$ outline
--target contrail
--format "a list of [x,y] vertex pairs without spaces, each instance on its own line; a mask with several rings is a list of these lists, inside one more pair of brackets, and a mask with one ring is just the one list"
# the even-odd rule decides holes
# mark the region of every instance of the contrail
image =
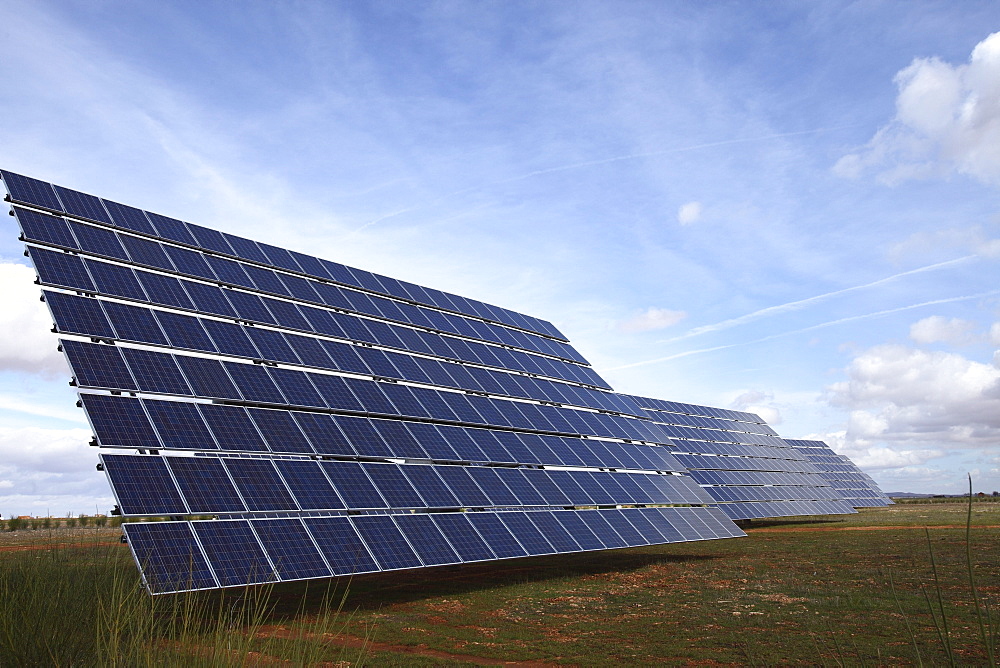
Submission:
[[[834,127],[768,135],[756,137],[725,140],[663,150],[631,154],[575,163],[533,171],[521,175],[486,183],[452,192],[424,203],[423,207],[431,206],[450,198],[471,192],[547,174],[617,162],[691,151],[715,147],[827,132],[851,127],[855,125],[844,125]],[[387,214],[367,222],[347,234],[354,234],[383,221],[422,208],[420,204]]]
[[949,260],[902,272],[867,283],[825,293],[811,297],[765,308],[734,318],[715,323],[694,328],[683,334],[669,339],[658,341],[659,344],[668,344],[684,340],[704,334],[727,329],[766,317],[797,310],[833,297],[878,286],[904,277],[940,269],[978,258],[975,254]]
[[863,320],[915,309],[942,304],[970,300],[1000,294],[1000,290],[996,290],[972,295],[933,300],[896,308],[883,310],[866,314],[846,317],[795,330],[779,333],[748,341],[686,351],[663,357],[650,360],[642,361],[604,369],[608,371],[613,371],[649,365],[709,352],[750,345],[788,336],[800,334],[848,322]]

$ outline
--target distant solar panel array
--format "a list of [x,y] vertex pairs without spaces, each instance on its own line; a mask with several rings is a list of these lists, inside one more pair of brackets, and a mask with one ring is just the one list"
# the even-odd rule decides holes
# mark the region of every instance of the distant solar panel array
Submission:
[[893,501],[883,493],[875,481],[868,475],[859,469],[848,457],[836,454],[825,442],[808,440],[787,440],[786,442],[798,449],[840,495],[855,508],[878,507],[892,505]]
[[743,536],[671,455],[663,433],[630,398],[615,394],[549,322],[187,223],[8,172],[0,172],[67,359],[96,443],[104,449],[99,456],[123,514],[131,518],[171,516],[175,522],[127,522],[124,530],[150,592],[157,593],[544,554]]
[[731,519],[828,514],[844,514],[856,512],[843,496],[804,454],[781,438],[757,415],[744,412],[631,396],[668,436],[673,446],[670,450],[681,464]]

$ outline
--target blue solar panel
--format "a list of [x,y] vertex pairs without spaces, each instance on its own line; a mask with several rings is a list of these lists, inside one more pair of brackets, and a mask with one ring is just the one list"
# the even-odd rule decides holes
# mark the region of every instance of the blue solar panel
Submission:
[[224,460],[224,464],[244,501],[249,511],[268,511],[297,510],[298,507],[282,480],[271,461],[264,459],[243,459],[229,458]]
[[349,519],[344,517],[305,518],[305,523],[335,575],[350,575],[375,571],[379,570],[379,566],[360,537]]
[[219,586],[187,522],[159,522],[155,523],[127,523],[122,527],[127,537],[129,545],[141,570],[147,587],[153,594],[185,590],[212,588]]
[[[463,514],[478,532],[497,558],[513,558],[525,556],[529,553],[514,536],[504,522],[500,519],[500,515],[493,513],[466,513]],[[531,524],[532,531],[537,532]]]
[[392,517],[397,525],[416,552],[425,566],[460,563],[462,560],[428,514],[419,515],[396,515]]
[[241,319],[249,321],[271,324],[276,324],[276,320],[267,309],[264,304],[258,296],[254,294],[235,290],[225,290],[225,294],[235,309]]
[[333,455],[355,455],[354,449],[331,415],[319,413],[293,412],[291,415],[318,454]]
[[325,408],[327,405],[310,381],[308,376],[305,372],[276,368],[269,368],[267,372],[279,387],[284,395],[288,404],[299,406]]
[[390,516],[381,515],[351,517],[352,522],[382,570],[391,570],[419,567],[423,564]]
[[157,345],[169,345],[166,337],[160,328],[150,309],[118,302],[103,301],[102,305],[108,317],[114,328],[117,338],[128,341],[141,342]]
[[206,457],[170,457],[168,464],[192,514],[209,514],[229,512],[244,512],[246,509],[220,460]]
[[213,434],[221,449],[226,450],[267,452],[268,448],[243,407],[211,404],[199,404],[198,408]]
[[490,560],[498,558],[464,513],[435,513],[428,515],[432,520],[462,561],[467,562]]
[[425,505],[422,498],[408,481],[396,464],[390,464],[362,463],[361,466],[391,508],[421,508]]
[[490,499],[483,492],[469,474],[466,467],[460,466],[440,466],[435,468],[447,485],[457,497],[461,505],[465,507],[485,507],[491,505]]
[[135,274],[143,287],[150,301],[154,303],[191,310],[195,308],[182,286],[179,280],[173,277],[135,269]]
[[31,204],[56,211],[64,211],[62,206],[49,183],[3,170],[0,171],[4,182],[11,197],[15,201]]
[[139,400],[116,396],[81,394],[81,398],[100,445],[142,448],[159,448],[160,444],[154,431],[140,404]]
[[144,401],[145,408],[157,432],[164,447],[169,448],[200,450],[213,450],[217,447],[195,404],[175,401]]
[[76,239],[80,249],[93,254],[128,262],[129,257],[115,232],[101,227],[83,224],[71,221],[68,225]]
[[263,366],[255,364],[244,364],[233,362],[222,362],[233,382],[240,388],[242,396],[248,401],[261,403],[282,404],[286,403],[285,397],[272,380]]
[[396,420],[373,420],[372,423],[378,433],[389,446],[395,456],[412,459],[426,459],[430,457],[411,432],[407,429],[404,423]]
[[118,347],[93,344],[67,340],[61,340],[60,344],[67,357],[78,385],[99,388],[133,390],[137,388],[125,364]]
[[303,510],[326,510],[341,509],[345,507],[343,502],[321,470],[317,462],[309,460],[275,460],[275,464],[295,499]]
[[[633,544],[626,541],[611,524],[608,520],[604,511],[598,511],[596,512],[579,512],[578,516],[606,547],[611,549],[632,546]],[[646,541],[640,540],[633,545],[644,545]],[[564,526],[568,526],[564,521]]]
[[219,352],[228,355],[259,359],[260,355],[256,348],[246,334],[244,327],[230,323],[202,318],[202,324],[208,333]]
[[245,330],[264,359],[295,364],[299,363],[298,358],[284,339],[280,332],[252,327]]
[[95,292],[95,286],[88,273],[81,258],[75,255],[51,251],[40,248],[30,247],[29,252],[40,281],[43,284]]
[[175,359],[188,381],[192,389],[197,396],[238,400],[243,398],[225,372],[221,363],[214,359],[177,355]]
[[125,515],[187,515],[187,509],[167,469],[166,464],[162,457],[102,454],[101,461],[115,491],[121,512]]
[[388,505],[361,467],[357,462],[322,461],[321,466],[340,496],[350,508],[359,509],[388,509]]
[[44,291],[44,299],[50,310],[55,321],[57,329],[60,333],[74,333],[100,337],[114,338],[115,334],[98,300],[50,291]]
[[[528,555],[552,554],[558,551],[548,540],[526,513],[522,512],[505,512],[494,515],[499,518],[521,545]],[[490,537],[486,536],[486,540],[496,552],[497,549]],[[469,516],[474,522],[480,519],[478,512]]]
[[248,408],[247,411],[270,448],[273,452],[302,453],[312,454],[313,451],[308,441],[293,419],[288,411],[258,408]]
[[362,456],[375,457],[388,457],[393,455],[392,450],[369,419],[356,417],[336,416],[335,420],[357,453]]
[[425,506],[431,508],[455,508],[461,505],[457,497],[452,492],[437,473],[438,467],[423,465],[407,465],[399,468],[421,497]]
[[134,263],[174,272],[176,269],[166,254],[162,246],[155,242],[129,235],[119,235],[119,239]]
[[92,276],[98,292],[108,295],[143,301],[147,300],[146,294],[132,270],[128,267],[87,260],[86,265]]
[[323,577],[328,577],[332,574],[309,534],[299,519],[275,519],[273,520],[254,520],[250,522],[254,532],[263,546],[281,580],[292,580]]
[[243,520],[193,522],[192,525],[204,549],[205,554],[221,586],[234,586],[267,582],[276,580],[274,570],[248,522]]
[[[550,514],[583,550],[601,550],[607,547],[584,520],[583,515],[597,515],[597,511],[584,512],[572,511],[557,511]],[[535,515],[536,519],[541,515]],[[556,543],[550,539],[550,542]]]
[[13,208],[22,232],[22,236],[24,240],[41,242],[71,249],[77,249],[78,245],[67,224],[63,219],[33,211],[19,208]]
[[208,352],[217,352],[216,348],[201,324],[199,319],[191,316],[163,311],[153,311],[162,329],[173,347]]
[[521,505],[517,496],[503,482],[495,470],[491,468],[475,466],[467,469],[468,473],[488,497],[491,506],[514,506]]

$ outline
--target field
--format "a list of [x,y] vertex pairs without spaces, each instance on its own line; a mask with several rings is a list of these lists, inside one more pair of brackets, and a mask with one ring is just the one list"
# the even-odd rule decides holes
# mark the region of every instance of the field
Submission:
[[[485,665],[894,665],[989,665],[984,635],[994,646],[994,659],[1000,622],[1000,503],[972,503],[970,542],[966,545],[967,504],[955,503],[903,504],[852,516],[753,522],[747,538],[528,559],[396,573],[205,594],[149,598],[137,588],[136,572],[127,548],[116,543],[118,530],[103,528],[0,533],[0,665]],[[970,586],[970,563],[981,614]]]

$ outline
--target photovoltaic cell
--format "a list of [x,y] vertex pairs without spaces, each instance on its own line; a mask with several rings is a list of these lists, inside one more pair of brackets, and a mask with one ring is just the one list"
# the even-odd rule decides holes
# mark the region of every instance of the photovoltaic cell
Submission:
[[217,447],[195,404],[175,401],[144,401],[144,405],[164,447],[168,448],[202,450],[213,450]]
[[341,509],[345,507],[343,503],[320,468],[317,462],[309,460],[275,460],[275,464],[300,507],[304,510],[326,510]]
[[143,307],[118,302],[102,301],[102,305],[114,329],[117,338],[127,341],[140,342],[164,346],[169,345],[165,335],[160,328],[150,309]]
[[226,458],[224,464],[244,501],[249,511],[268,511],[297,510],[298,506],[285,486],[271,461],[263,459]]
[[335,575],[350,575],[378,571],[379,567],[349,519],[345,517],[316,517],[304,519],[304,522],[321,550]]
[[222,586],[232,586],[268,582],[276,580],[274,570],[262,549],[248,522],[243,520],[193,522],[192,525],[203,547],[212,569]]
[[53,316],[57,329],[61,333],[73,333],[99,337],[115,338],[115,333],[98,300],[50,291],[44,291],[44,298]]
[[386,515],[354,516],[351,521],[375,558],[382,570],[393,570],[419,567],[423,564],[393,521],[391,517]]
[[461,559],[429,515],[424,514],[396,515],[392,518],[416,552],[425,566],[460,563]]
[[332,573],[300,520],[295,519],[252,520],[250,523],[281,580],[292,580],[323,577],[329,577]]
[[261,452],[266,452],[268,448],[243,407],[212,404],[198,404],[198,408],[222,450]]
[[192,514],[207,514],[229,512],[244,512],[246,509],[220,460],[206,457],[170,457],[167,462]]
[[[499,518],[522,546],[528,555],[555,554],[556,550],[525,512],[510,512],[498,513],[494,516]],[[487,537],[487,541],[496,552],[494,544]],[[478,517],[478,513],[469,516],[475,521]]]
[[248,408],[247,411],[270,448],[273,452],[304,453],[312,454],[313,450],[288,411],[258,408]]
[[187,513],[186,507],[168,471],[163,458],[152,456],[101,454],[101,461],[116,493],[121,511],[124,515],[183,515]]
[[464,513],[437,513],[428,515],[450,544],[452,548],[464,562],[471,562],[489,560],[497,558],[486,542],[474,527]]
[[141,570],[147,586],[152,593],[162,593],[175,591],[214,588],[218,585],[192,532],[190,524],[185,522],[159,522],[155,523],[127,523],[122,526],[131,549]]
[[[499,513],[464,513],[462,516],[467,518],[470,524],[475,528],[497,558],[512,558],[525,556],[529,553],[514,536],[501,519]],[[536,532],[532,524],[532,530]]]
[[75,255],[47,250],[35,247],[30,247],[29,252],[40,282],[44,284],[94,292],[95,286],[80,257]]
[[350,508],[361,509],[382,509],[389,507],[361,467],[359,463],[353,462],[329,461],[322,461],[321,466],[340,496]]

